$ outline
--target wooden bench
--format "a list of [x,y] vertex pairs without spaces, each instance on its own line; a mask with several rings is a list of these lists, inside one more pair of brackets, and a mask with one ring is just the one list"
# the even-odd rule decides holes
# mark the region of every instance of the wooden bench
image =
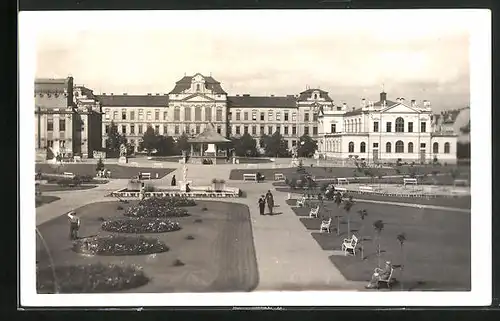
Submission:
[[346,193],[347,191],[347,189],[345,188],[339,187],[335,187],[335,192],[337,192]]
[[141,180],[142,179],[146,179],[151,180],[151,173],[140,173]]
[[311,209],[309,213],[309,217],[311,218],[313,217],[318,218],[319,212],[319,206],[318,206],[315,208]]
[[455,179],[453,183],[455,187],[457,185],[467,186],[469,185],[469,181],[466,179]]
[[257,174],[255,173],[251,173],[253,174],[243,174],[243,181],[250,180],[257,181]]
[[358,242],[358,238],[354,235],[351,235],[353,236],[349,239],[344,239],[342,245],[342,250],[344,251],[344,255],[347,255],[348,251],[352,251],[352,254],[355,255],[355,250]]
[[349,183],[347,179],[348,178],[337,178],[337,184],[339,185],[344,184],[348,185]]
[[274,180],[277,181],[285,180],[286,178],[284,174],[282,173],[275,173],[274,176]]
[[[379,277],[379,278],[377,281],[377,289],[380,288],[380,284],[383,283],[387,285],[387,288],[391,289],[392,281],[392,279],[394,268],[391,267],[391,270],[389,276],[386,278]],[[375,272],[378,273],[379,269],[375,269]]]
[[407,184],[412,184],[417,185],[417,179],[415,178],[403,178],[403,185],[406,187]]
[[330,229],[332,221],[332,219],[330,216],[329,220],[323,220],[320,226],[320,233],[322,233],[324,231],[331,233]]
[[373,187],[366,185],[360,185],[359,188],[360,191],[365,192],[373,192]]
[[153,168],[163,168],[163,164],[161,163],[154,163],[153,166]]
[[70,178],[74,178],[75,176],[75,174],[70,172],[65,172],[64,171],[63,176]]
[[305,205],[306,198],[304,196],[300,197],[298,200],[297,198],[296,205],[298,207],[304,207]]
[[137,162],[131,162],[130,165],[136,167],[140,166],[139,165]]

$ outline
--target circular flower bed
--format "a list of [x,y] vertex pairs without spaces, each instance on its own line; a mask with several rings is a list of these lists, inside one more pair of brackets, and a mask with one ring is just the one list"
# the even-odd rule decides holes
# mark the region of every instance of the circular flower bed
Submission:
[[109,232],[128,233],[161,233],[175,231],[181,228],[178,222],[174,222],[167,219],[157,218],[122,218],[103,222],[101,226],[102,229]]
[[149,206],[139,205],[137,206],[131,206],[125,210],[124,215],[130,217],[148,217],[152,218],[171,217],[180,217],[189,216],[187,210],[180,208],[173,207],[167,206]]
[[[60,293],[101,293],[112,292],[136,288],[148,283],[149,279],[139,267],[129,266],[121,266],[112,264],[107,265],[99,264],[78,265],[66,266],[57,266],[53,272],[51,267],[44,268],[37,271],[37,292],[41,294]],[[56,277],[56,282],[54,282],[54,273]]]
[[106,235],[108,236],[97,236],[76,240],[73,244],[73,251],[84,254],[97,255],[111,255],[115,256],[126,255],[141,255],[165,252],[169,250],[168,246],[159,240],[154,238],[147,238],[143,236]]
[[195,206],[196,202],[192,199],[186,198],[188,197],[170,196],[167,196],[163,197],[154,197],[142,200],[139,204],[141,205],[148,206],[161,206],[178,207]]

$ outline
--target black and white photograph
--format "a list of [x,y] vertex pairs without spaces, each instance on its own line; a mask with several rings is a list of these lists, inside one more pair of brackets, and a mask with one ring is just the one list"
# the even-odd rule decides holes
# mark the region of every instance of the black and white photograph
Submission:
[[491,301],[491,18],[489,10],[273,10],[21,12],[19,16],[20,120],[20,305],[36,307],[93,306],[426,306],[490,305]]

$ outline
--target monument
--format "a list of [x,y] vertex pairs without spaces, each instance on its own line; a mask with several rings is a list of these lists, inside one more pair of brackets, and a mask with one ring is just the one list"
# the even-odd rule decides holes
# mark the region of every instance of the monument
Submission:
[[127,146],[125,144],[121,144],[120,147],[120,156],[118,162],[120,164],[124,164],[128,163],[127,152]]
[[292,153],[292,158],[291,165],[292,167],[296,167],[299,166],[298,151],[298,150],[297,146],[293,146],[291,151]]

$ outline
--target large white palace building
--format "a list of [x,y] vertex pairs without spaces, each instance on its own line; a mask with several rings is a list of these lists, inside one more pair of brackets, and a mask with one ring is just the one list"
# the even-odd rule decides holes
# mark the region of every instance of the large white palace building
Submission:
[[[453,130],[453,123],[457,115],[452,113],[433,115],[429,101],[418,103],[413,99],[409,104],[402,97],[392,101],[387,99],[387,94],[382,92],[378,101],[374,102],[363,99],[359,108],[349,107],[344,103],[337,106],[326,91],[318,89],[308,89],[298,94],[282,96],[253,96],[246,94],[230,96],[213,77],[197,74],[193,76],[185,76],[177,82],[171,92],[140,95],[105,93],[93,95],[91,90],[82,87],[90,99],[88,110],[102,112],[102,123],[100,117],[84,118],[84,128],[101,128],[99,135],[93,131],[72,140],[71,135],[80,134],[80,129],[65,132],[65,141],[72,141],[73,152],[80,152],[91,158],[95,145],[95,139],[99,139],[104,147],[111,123],[115,124],[120,132],[126,136],[130,144],[137,147],[147,127],[151,126],[158,134],[177,137],[185,133],[192,135],[200,134],[208,124],[212,123],[218,132],[227,137],[237,137],[247,133],[254,137],[258,143],[263,134],[271,135],[277,131],[284,137],[290,148],[299,144],[301,135],[306,134],[318,141],[318,154],[326,159],[343,159],[357,157],[370,161],[402,161],[429,162],[437,158],[440,162],[455,163],[457,135]],[[53,132],[63,132],[55,129],[50,133],[52,119],[39,116],[47,108],[57,111],[67,109],[73,114],[82,115],[83,100],[67,95],[78,96],[78,86],[73,87],[71,77],[69,86],[67,80],[36,80],[37,148],[52,146]],[[58,83],[66,100],[59,106],[38,100],[52,93],[41,88],[48,83]]]

